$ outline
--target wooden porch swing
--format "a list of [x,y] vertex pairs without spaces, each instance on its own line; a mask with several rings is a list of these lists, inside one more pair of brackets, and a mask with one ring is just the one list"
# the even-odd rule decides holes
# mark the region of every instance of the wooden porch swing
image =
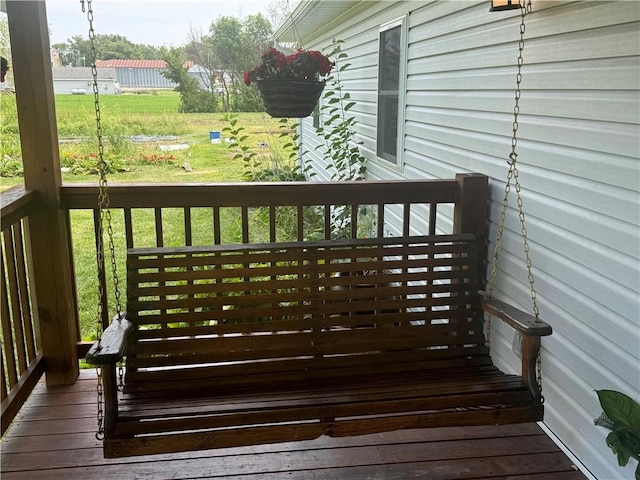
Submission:
[[[263,207],[270,213],[270,242],[223,245],[133,249],[127,250],[127,308],[104,330],[86,358],[101,370],[99,436],[104,436],[104,457],[120,457],[315,439],[323,435],[339,437],[410,428],[506,424],[539,421],[544,417],[538,363],[541,336],[551,335],[551,327],[534,316],[491,298],[500,242],[494,256],[489,295],[483,295],[487,233],[488,178],[482,174],[459,174],[455,180],[386,182],[257,184],[236,187],[237,195],[219,201],[220,205],[248,208]],[[504,374],[493,365],[485,332],[484,312],[505,321],[521,335],[521,375]],[[277,242],[275,233],[276,211],[283,206],[297,212],[299,226],[308,207],[324,213],[323,239]],[[331,239],[331,211],[350,212],[350,239]],[[375,215],[375,234],[370,238],[358,238],[357,217],[362,205]],[[105,169],[101,167],[100,217],[105,219],[111,254],[113,250]],[[521,208],[514,141],[499,233],[501,238],[511,181],[514,177]],[[438,210],[452,213],[453,225],[438,224]],[[386,231],[392,219],[403,224],[395,237]]]

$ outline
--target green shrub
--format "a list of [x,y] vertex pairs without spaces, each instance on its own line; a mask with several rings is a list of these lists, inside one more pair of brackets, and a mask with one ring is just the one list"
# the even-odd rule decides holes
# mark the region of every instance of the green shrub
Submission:
[[342,40],[333,39],[331,52],[326,55],[335,58],[335,73],[331,74],[327,79],[328,88],[323,95],[323,103],[320,109],[320,123],[316,131],[317,135],[323,139],[325,144],[324,155],[325,161],[332,171],[331,179],[338,181],[349,181],[364,180],[366,172],[366,159],[360,152],[359,146],[362,142],[356,142],[353,129],[357,122],[354,116],[349,114],[349,110],[355,106],[355,102],[351,100],[350,94],[343,88],[340,74],[350,67],[350,63],[346,63],[348,56],[341,48]]
[[212,113],[217,111],[218,105],[218,97],[209,91],[198,88],[190,89],[181,91],[181,104],[180,111],[184,113]]
[[279,119],[279,133],[270,132],[266,142],[259,142],[260,148],[266,149],[264,153],[259,153],[249,145],[250,136],[244,133],[246,129],[238,123],[237,115],[231,114],[226,117],[230,125],[221,130],[227,134],[231,140],[229,147],[237,152],[232,159],[242,159],[245,167],[243,178],[248,181],[306,181],[305,172],[301,170],[297,162],[299,149],[297,128],[299,123],[294,122],[290,123],[288,118]]
[[235,112],[264,112],[264,105],[261,97],[256,87],[249,87],[243,84],[242,83],[232,98],[232,110]]
[[23,176],[23,166],[21,158],[19,159],[15,159],[7,155],[3,155],[0,159],[0,177],[16,177]]
[[23,172],[22,163],[22,155],[17,116],[17,111],[15,95],[3,91],[0,95],[0,176],[5,177],[12,177],[21,176]]

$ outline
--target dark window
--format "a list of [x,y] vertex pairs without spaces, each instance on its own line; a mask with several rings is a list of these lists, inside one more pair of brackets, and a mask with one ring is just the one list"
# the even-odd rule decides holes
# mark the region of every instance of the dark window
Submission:
[[380,32],[378,75],[378,100],[377,123],[377,156],[397,164],[398,119],[401,53],[401,24]]

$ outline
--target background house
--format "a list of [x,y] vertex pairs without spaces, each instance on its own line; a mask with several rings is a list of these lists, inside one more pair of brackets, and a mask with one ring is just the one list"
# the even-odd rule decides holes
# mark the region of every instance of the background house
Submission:
[[[89,94],[93,92],[93,82],[92,69],[89,67],[52,67],[52,71],[55,94]],[[98,82],[100,94],[105,94],[110,95],[118,93],[119,87],[116,77],[116,71],[112,68],[102,68],[98,70]]]
[[[105,68],[115,68],[116,76],[118,82],[123,89],[165,89],[174,88],[176,84],[163,76],[161,73],[166,67],[166,62],[162,60],[137,60],[115,59],[111,60],[99,60],[95,62],[98,69]],[[188,73],[199,81],[201,88],[209,89],[210,85],[209,78],[203,68],[191,62],[187,62],[184,66],[188,69]]]
[[[601,479],[633,477],[631,465],[623,474],[605,443],[606,431],[593,425],[593,419],[601,412],[594,389],[615,389],[640,399],[640,159],[640,3],[621,1],[605,2],[533,1],[533,12],[527,16],[518,148],[523,197],[541,317],[554,326],[554,336],[543,339],[543,384],[545,400],[545,425],[558,442],[566,446],[588,472]],[[491,226],[493,239],[500,210],[511,142],[520,18],[519,11],[489,12],[489,1],[458,2],[348,1],[303,0],[276,35],[280,41],[301,41],[306,48],[327,49],[334,38],[342,40],[350,65],[341,75],[343,86],[355,102],[356,136],[368,161],[368,179],[451,178],[456,172],[473,171],[487,174],[492,180]],[[530,290],[526,274],[519,221],[513,198],[507,220],[495,295],[530,309]],[[517,368],[518,360],[511,351],[512,331],[494,321],[491,339],[497,365],[508,370]],[[301,139],[309,156],[322,149],[310,117],[300,127]],[[327,180],[331,173],[318,153],[312,160],[319,180]],[[395,112],[384,111],[385,98],[398,107]]]

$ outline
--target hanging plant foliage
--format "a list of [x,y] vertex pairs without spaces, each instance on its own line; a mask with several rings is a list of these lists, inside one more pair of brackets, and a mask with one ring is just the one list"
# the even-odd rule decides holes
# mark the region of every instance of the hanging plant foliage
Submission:
[[260,64],[244,73],[244,81],[247,86],[255,83],[262,96],[267,113],[277,118],[290,117],[306,117],[312,113],[323,90],[325,85],[324,77],[330,73],[334,65],[327,56],[318,51],[300,49],[293,54],[287,55],[272,47],[262,55]]

